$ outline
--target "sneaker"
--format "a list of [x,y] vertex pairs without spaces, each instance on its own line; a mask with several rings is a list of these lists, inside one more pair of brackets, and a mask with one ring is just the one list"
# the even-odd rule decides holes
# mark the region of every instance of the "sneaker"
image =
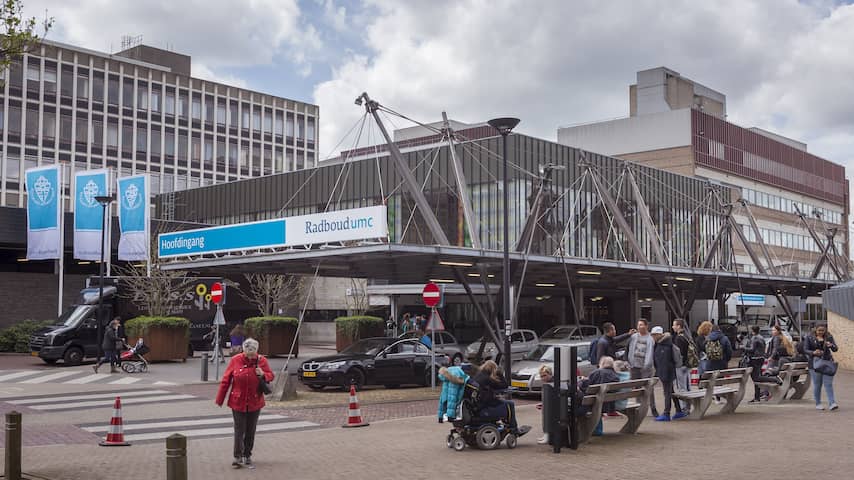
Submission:
[[243,457],[243,465],[248,468],[250,469],[254,469],[256,467],[255,466],[250,457],[246,456],[248,457]]
[[676,420],[687,417],[688,415],[687,413],[683,412],[678,412],[672,417],[674,421],[675,420]]
[[609,412],[604,415],[607,417],[621,417],[621,415],[619,412],[613,411],[615,412]]
[[761,401],[761,399],[759,398],[755,398],[751,400],[747,403],[760,403]]
[[234,457],[232,464],[231,463],[232,468],[239,469],[237,468],[241,468],[243,459],[240,457]]
[[442,420],[443,422],[448,421],[448,417],[447,414],[444,414],[442,418]]
[[95,373],[97,374],[98,372],[99,366],[97,365],[95,365],[92,367]]
[[817,409],[815,410],[819,410],[821,411],[825,410],[825,407],[821,404],[817,404],[815,408]]
[[660,416],[657,410],[653,409],[652,411],[651,409],[651,416],[655,417],[659,417]]
[[547,434],[545,434],[537,440],[537,443],[541,445],[550,443],[549,442],[549,435]]
[[517,428],[517,436],[520,437],[524,435],[530,431],[532,427],[527,425],[522,425]]
[[833,403],[829,405],[829,410],[834,411],[839,409],[839,408],[838,404],[834,403]]
[[671,421],[671,419],[670,415],[666,414],[664,414],[655,417],[655,421],[663,422],[667,422]]

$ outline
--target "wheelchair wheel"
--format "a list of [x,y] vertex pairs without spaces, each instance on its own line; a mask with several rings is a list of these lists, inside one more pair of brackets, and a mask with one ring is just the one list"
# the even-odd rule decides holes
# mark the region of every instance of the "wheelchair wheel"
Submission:
[[493,425],[484,425],[477,430],[476,437],[477,444],[480,449],[487,450],[495,449],[501,443],[501,437],[497,428]]
[[453,440],[453,444],[452,446],[455,451],[462,451],[466,448],[466,444],[465,440],[461,437],[457,437]]
[[506,444],[509,449],[513,449],[516,448],[517,444],[517,440],[518,440],[515,434],[509,433],[506,437]]
[[121,364],[121,368],[124,372],[129,373],[134,373],[135,368],[133,364],[129,362],[124,362]]
[[449,434],[447,437],[446,442],[447,447],[449,448],[453,448],[455,437],[453,434]]

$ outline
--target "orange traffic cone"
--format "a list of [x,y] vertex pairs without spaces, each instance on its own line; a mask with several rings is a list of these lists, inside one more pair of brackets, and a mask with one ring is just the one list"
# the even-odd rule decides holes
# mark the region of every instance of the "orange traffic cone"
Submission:
[[351,384],[349,399],[348,422],[341,427],[347,428],[368,426],[370,424],[363,421],[362,418],[356,395],[355,385]]
[[124,441],[122,417],[121,412],[121,404],[120,397],[117,395],[114,405],[114,410],[106,438],[106,439],[98,443],[103,446],[130,446],[130,443]]
[[691,386],[698,386],[699,384],[699,376],[698,369],[694,368],[690,370],[690,382]]

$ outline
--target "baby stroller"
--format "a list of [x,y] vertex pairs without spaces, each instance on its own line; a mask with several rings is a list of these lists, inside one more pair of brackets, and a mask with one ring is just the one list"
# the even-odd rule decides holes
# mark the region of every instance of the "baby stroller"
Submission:
[[142,338],[139,338],[134,346],[121,354],[121,369],[127,373],[134,373],[147,372],[148,368],[148,363],[144,356],[151,349],[144,343]]
[[453,422],[453,426],[447,438],[447,446],[457,451],[465,450],[466,445],[475,446],[483,450],[492,450],[496,448],[506,439],[506,446],[511,449],[516,447],[518,438],[516,434],[510,432],[510,428],[504,424],[501,418],[491,417],[479,417],[478,400],[479,387],[473,379],[466,381],[463,399],[458,407],[458,416]]

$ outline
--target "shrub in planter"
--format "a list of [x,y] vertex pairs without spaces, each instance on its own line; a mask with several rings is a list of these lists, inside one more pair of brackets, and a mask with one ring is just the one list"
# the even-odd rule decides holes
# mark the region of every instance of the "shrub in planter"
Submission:
[[15,325],[0,330],[0,352],[30,353],[29,341],[32,334],[44,327],[51,326],[54,322],[47,320],[42,321],[30,320],[26,320]]
[[[246,319],[244,323],[244,328],[248,338],[249,336],[259,341],[259,352],[267,356],[276,355],[287,355],[296,336],[299,320],[293,317],[271,316],[265,316],[261,317],[254,317]],[[293,353],[294,356],[298,355],[299,344],[297,339]]]
[[353,343],[363,338],[380,337],[385,335],[385,322],[382,318],[371,316],[349,316],[335,318],[336,332],[336,347],[339,352],[346,348]]
[[129,345],[134,345],[138,338],[143,338],[146,345],[152,350],[144,356],[150,361],[158,361],[178,359],[185,360],[187,355],[190,334],[189,332],[190,324],[189,320],[179,317],[159,317],[141,316],[126,321],[124,326]]

